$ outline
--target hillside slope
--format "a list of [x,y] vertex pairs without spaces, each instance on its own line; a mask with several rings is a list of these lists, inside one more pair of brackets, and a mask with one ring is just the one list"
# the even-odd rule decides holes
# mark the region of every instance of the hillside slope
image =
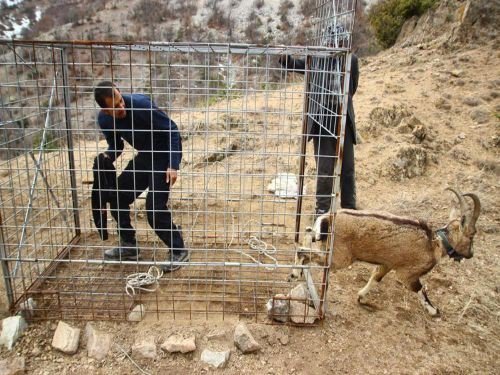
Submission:
[[[328,294],[329,312],[323,325],[313,328],[249,325],[263,349],[257,354],[243,355],[235,350],[223,374],[316,374],[335,373],[358,374],[491,374],[498,372],[500,291],[500,216],[499,156],[500,138],[500,57],[497,37],[487,36],[471,44],[448,38],[421,39],[421,32],[428,27],[423,24],[396,46],[375,56],[361,60],[359,89],[354,99],[361,142],[355,147],[359,202],[362,207],[424,218],[439,226],[446,223],[453,196],[443,190],[449,185],[479,195],[483,207],[474,244],[475,256],[458,264],[446,257],[424,280],[432,300],[441,310],[441,316],[433,319],[424,313],[416,298],[399,283],[392,273],[368,296],[372,309],[361,308],[356,302],[356,293],[368,280],[371,269],[362,263],[332,274]],[[168,374],[213,372],[199,360],[203,347],[232,347],[233,322],[203,322],[162,321],[131,324],[97,323],[98,328],[115,335],[115,340],[129,351],[136,337],[154,337],[159,343],[175,332],[196,333],[198,348],[193,355],[166,355],[153,361],[139,361],[140,366],[151,373]],[[73,356],[66,356],[49,349],[55,327],[53,323],[34,323],[12,352],[0,348],[0,359],[11,359],[20,355],[25,356],[27,373],[37,374],[85,374],[136,373],[136,368],[117,347],[101,362],[88,359],[84,350]],[[221,334],[213,342],[206,338],[214,332]],[[84,322],[71,322],[76,326],[84,328]]]

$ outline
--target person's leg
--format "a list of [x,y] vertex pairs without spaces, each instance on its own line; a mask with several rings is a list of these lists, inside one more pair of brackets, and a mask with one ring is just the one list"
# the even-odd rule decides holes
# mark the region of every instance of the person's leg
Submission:
[[[167,206],[170,186],[166,182],[166,168],[162,168],[150,174],[149,179],[149,191],[146,200],[146,206],[148,221],[150,225],[158,236],[171,250],[171,262],[180,262],[187,261],[189,255],[185,247],[181,232],[177,226],[172,222],[172,215]],[[162,269],[166,272],[180,268],[180,265],[171,265]]]
[[346,124],[346,131],[344,143],[343,154],[341,177],[340,184],[341,182],[341,208],[356,209],[356,197],[355,174],[354,149],[354,136],[350,124]]
[[117,200],[111,203],[111,214],[117,223],[120,242],[119,247],[109,250],[105,252],[105,257],[122,259],[127,258],[137,258],[138,254],[135,231],[131,223],[130,212],[130,206],[139,195],[144,191],[147,186],[147,175],[141,171],[143,167],[140,156],[138,156],[130,161],[127,166],[120,175],[117,180]]
[[316,213],[321,214],[329,211],[332,199],[333,177],[334,168],[336,160],[335,156],[336,143],[336,139],[329,135],[324,134],[313,137],[314,151],[317,169],[316,192]]

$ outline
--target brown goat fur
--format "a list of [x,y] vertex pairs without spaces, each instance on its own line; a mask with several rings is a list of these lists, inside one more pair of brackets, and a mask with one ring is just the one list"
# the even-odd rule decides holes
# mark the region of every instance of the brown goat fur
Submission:
[[[425,221],[379,212],[369,211],[339,210],[335,215],[334,226],[334,247],[332,265],[334,269],[344,268],[357,261],[367,262],[377,266],[374,270],[366,286],[358,292],[358,301],[362,302],[363,297],[367,294],[375,282],[380,282],[389,271],[395,270],[399,278],[408,289],[419,294],[421,302],[430,315],[437,315],[438,311],[431,303],[419,279],[426,274],[447,254],[456,260],[473,257],[472,241],[476,232],[475,225],[480,213],[480,202],[478,197],[473,193],[461,194],[456,189],[447,188],[457,196],[460,204],[460,211],[451,210],[449,222],[442,228],[434,231]],[[313,231],[316,241],[321,241],[320,252],[298,251],[296,262],[303,265],[312,262],[327,264],[329,242],[332,237],[328,235],[332,226],[331,220],[334,216],[328,213],[321,216],[316,220]],[[469,209],[464,197],[470,197],[473,201],[473,210]],[[295,278],[300,276],[296,268],[290,277]]]

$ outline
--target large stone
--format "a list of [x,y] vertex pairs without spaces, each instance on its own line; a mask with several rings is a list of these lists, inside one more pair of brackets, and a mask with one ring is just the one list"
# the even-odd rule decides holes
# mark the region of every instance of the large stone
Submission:
[[58,350],[67,354],[73,354],[77,351],[79,343],[80,333],[80,329],[72,327],[60,320],[59,323],[54,334],[52,342],[52,347]]
[[310,298],[309,292],[305,283],[300,283],[290,291],[290,296],[292,300],[296,300],[301,302],[306,303]]
[[157,356],[156,343],[155,345],[154,337],[149,337],[149,338],[137,340],[132,347],[132,355],[134,358],[145,359],[155,359]]
[[0,360],[0,375],[17,375],[24,374],[25,372],[25,361],[24,357],[16,357],[12,359],[8,359]]
[[144,304],[140,304],[135,306],[129,314],[127,320],[133,322],[141,322],[144,317],[146,313],[146,310]]
[[14,317],[9,317],[2,320],[2,331],[0,337],[0,345],[4,345],[8,350],[11,350],[17,340],[23,333],[27,326],[26,322],[22,316],[12,316]]
[[289,318],[290,302],[287,296],[279,294],[273,298],[269,299],[266,305],[268,316],[271,319],[276,321],[285,323],[288,322]]
[[303,303],[295,301],[290,301],[290,318],[293,323],[300,324],[313,324],[318,319],[318,315],[315,309]]
[[234,337],[234,343],[237,348],[241,350],[244,354],[251,353],[257,351],[261,349],[261,347],[257,341],[253,337],[248,328],[244,322],[240,322],[235,328]]
[[107,355],[111,346],[112,342],[112,335],[105,333],[99,331],[95,329],[91,323],[88,323],[86,328],[87,336],[87,347],[88,357],[100,360],[104,359]]
[[204,349],[201,355],[201,361],[206,363],[216,368],[221,368],[225,366],[229,360],[230,356],[230,350],[219,352],[212,351],[208,349]]
[[162,350],[172,353],[176,352],[187,353],[196,350],[195,335],[191,335],[187,337],[185,337],[179,334],[174,334],[167,339],[161,346]]

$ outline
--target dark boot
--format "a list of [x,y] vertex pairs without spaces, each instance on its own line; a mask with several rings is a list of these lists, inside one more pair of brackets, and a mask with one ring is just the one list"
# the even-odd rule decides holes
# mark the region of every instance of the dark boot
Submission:
[[164,273],[172,272],[180,268],[181,268],[182,264],[180,263],[189,262],[189,254],[188,250],[184,249],[183,250],[172,252],[171,255],[170,264],[161,267]]
[[139,251],[136,240],[129,241],[121,240],[120,238],[120,243],[119,247],[118,247],[104,251],[104,259],[113,260],[139,260]]

